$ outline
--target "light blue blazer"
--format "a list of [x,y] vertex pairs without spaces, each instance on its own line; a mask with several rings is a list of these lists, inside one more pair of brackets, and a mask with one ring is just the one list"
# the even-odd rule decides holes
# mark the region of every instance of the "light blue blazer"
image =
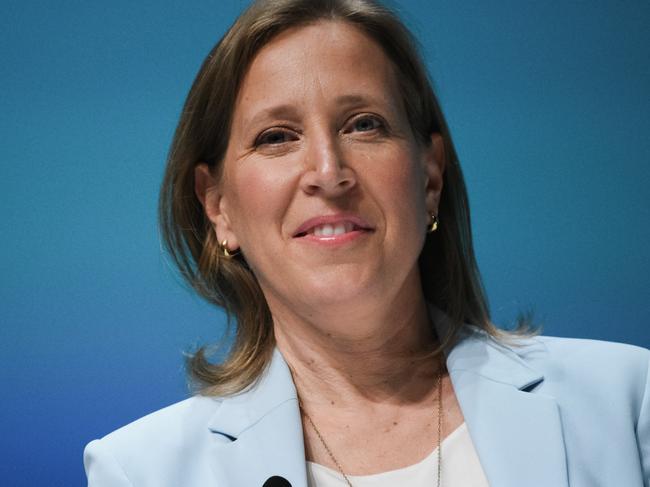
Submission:
[[[588,340],[541,337],[525,340],[520,348],[498,344],[481,331],[469,329],[463,340],[447,353],[447,365],[452,383],[485,474],[491,487],[650,487],[650,351],[636,346]],[[90,487],[221,487],[226,486],[261,487],[269,477],[277,475],[286,478],[293,487],[307,487],[302,428],[295,388],[288,368],[280,352],[275,350],[271,364],[256,386],[238,395],[225,398],[193,397],[138,420],[88,445],[83,456]]]

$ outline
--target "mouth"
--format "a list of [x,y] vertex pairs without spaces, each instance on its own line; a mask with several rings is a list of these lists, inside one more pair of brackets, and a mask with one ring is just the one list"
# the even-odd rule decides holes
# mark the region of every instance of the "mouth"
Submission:
[[350,234],[370,232],[375,231],[369,224],[359,217],[353,216],[324,216],[310,219],[303,223],[294,233],[293,238],[302,238],[309,237],[319,239],[335,239]]

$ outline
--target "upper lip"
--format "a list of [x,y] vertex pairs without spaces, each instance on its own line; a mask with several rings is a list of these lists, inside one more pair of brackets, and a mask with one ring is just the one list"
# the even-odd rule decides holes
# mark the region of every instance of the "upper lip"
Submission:
[[336,214],[334,215],[323,215],[311,218],[302,223],[293,233],[293,237],[297,237],[307,233],[315,227],[328,224],[331,225],[335,225],[341,223],[351,223],[356,227],[363,230],[371,230],[373,229],[367,221],[357,215],[345,214]]

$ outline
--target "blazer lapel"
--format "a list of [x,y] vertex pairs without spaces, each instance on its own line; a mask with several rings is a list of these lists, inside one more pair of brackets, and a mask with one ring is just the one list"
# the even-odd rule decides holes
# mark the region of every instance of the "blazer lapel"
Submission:
[[[561,420],[558,406],[554,398],[533,392],[536,385],[543,381],[544,376],[529,367],[514,350],[496,342],[482,331],[472,328],[447,355],[447,365],[455,392],[480,461],[490,485],[497,487],[550,487],[568,487],[566,459]],[[529,342],[525,353],[544,352],[542,347]],[[444,333],[444,320],[435,320],[439,333]]]
[[216,437],[212,453],[212,467],[221,485],[233,486],[262,487],[267,479],[273,476],[280,476],[289,481],[292,487],[307,487],[303,434],[296,393],[290,372],[280,352],[276,349],[269,367],[256,385],[241,394],[225,398],[210,422],[209,428]]
[[[565,451],[560,414],[555,398],[534,392],[535,386],[544,380],[544,376],[529,367],[513,349],[497,343],[480,330],[469,331],[447,354],[447,365],[452,383],[473,442],[489,483],[494,487],[568,487]],[[212,467],[221,485],[244,485],[248,487],[262,487],[267,479],[273,476],[281,476],[288,480],[292,487],[307,487],[303,435],[296,391],[287,365],[277,348],[269,366],[255,386],[238,395],[225,398],[211,420],[208,428],[216,438],[212,448]],[[440,336],[444,336],[446,324],[437,312],[435,322]],[[535,345],[525,347],[526,353],[535,353]]]

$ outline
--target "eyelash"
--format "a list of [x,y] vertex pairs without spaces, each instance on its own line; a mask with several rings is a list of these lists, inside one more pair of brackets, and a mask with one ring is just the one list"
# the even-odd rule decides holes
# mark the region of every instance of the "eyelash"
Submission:
[[[360,130],[360,132],[385,131],[386,129],[386,125],[384,121],[379,117],[375,115],[371,114],[362,114],[352,119],[348,125],[351,125],[353,128],[359,121],[369,121],[373,122],[373,127],[367,130]],[[344,129],[344,133],[348,133],[348,129]]]
[[[277,146],[292,140],[284,140],[274,143],[269,141],[269,138],[280,135],[287,137],[295,137],[296,131],[285,127],[276,127],[263,132],[255,139],[254,147],[257,147],[265,145],[270,146]],[[369,130],[358,130],[363,133],[378,131],[385,132],[387,127],[385,122],[378,116],[371,114],[361,114],[352,119],[348,122],[342,131],[344,133],[350,133],[354,130],[349,130],[348,127],[354,128],[357,123],[361,121],[370,121],[374,124]]]
[[263,145],[278,145],[285,142],[287,141],[283,141],[278,143],[271,143],[267,140],[271,137],[279,135],[290,136],[295,133],[295,131],[282,127],[276,127],[263,132],[257,137],[254,143],[254,148]]

